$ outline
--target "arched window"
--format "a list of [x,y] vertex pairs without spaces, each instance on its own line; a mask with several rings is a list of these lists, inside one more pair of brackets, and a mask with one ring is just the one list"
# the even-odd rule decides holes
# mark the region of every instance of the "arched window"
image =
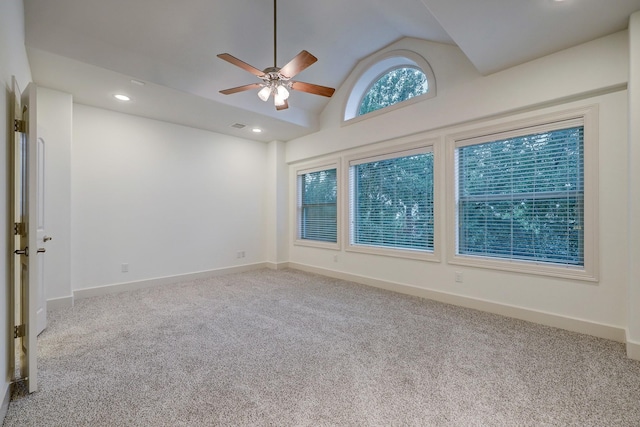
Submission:
[[425,99],[435,96],[435,78],[430,66],[424,58],[414,52],[406,50],[399,50],[389,52],[374,58],[371,65],[367,67],[357,80],[349,96],[345,110],[344,121],[348,120],[403,103],[411,99]]
[[358,115],[362,115],[399,103],[428,92],[429,87],[427,77],[419,68],[411,66],[403,66],[388,71],[369,87],[361,103],[358,111]]

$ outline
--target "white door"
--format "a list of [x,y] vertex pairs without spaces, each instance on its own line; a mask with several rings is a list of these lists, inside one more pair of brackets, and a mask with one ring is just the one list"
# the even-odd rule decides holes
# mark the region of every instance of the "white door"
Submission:
[[[45,285],[45,242],[50,239],[45,235],[45,197],[45,141],[38,137],[35,141],[35,146],[36,150],[35,157],[36,166],[35,177],[36,204],[35,208],[36,214],[36,244],[38,248],[37,255],[35,259],[37,271],[37,306],[36,313],[37,323],[36,334],[38,335],[47,327],[47,315]],[[29,146],[33,149],[33,144]],[[30,188],[34,188],[30,184]]]

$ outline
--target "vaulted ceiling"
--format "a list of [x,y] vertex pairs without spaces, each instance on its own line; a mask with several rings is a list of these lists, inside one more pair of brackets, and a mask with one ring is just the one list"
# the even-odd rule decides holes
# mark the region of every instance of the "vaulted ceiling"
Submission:
[[[27,49],[34,81],[40,85],[70,93],[76,102],[261,141],[289,140],[315,131],[319,115],[328,102],[327,98],[293,91],[286,111],[276,111],[273,104],[260,101],[254,91],[225,96],[219,90],[259,81],[256,77],[215,57],[224,51],[262,70],[273,65],[273,0],[24,0]],[[299,74],[299,80],[339,88],[359,61],[403,37],[410,37],[457,45],[482,74],[488,74],[627,28],[629,14],[640,9],[640,0],[530,0],[524,1],[502,0],[322,0],[279,0],[278,4],[277,65],[282,66],[303,49],[315,55],[319,61]],[[114,93],[126,93],[133,99],[127,103],[115,101]],[[261,135],[249,132],[252,127],[263,128]],[[246,124],[242,130],[231,126],[235,123]]]

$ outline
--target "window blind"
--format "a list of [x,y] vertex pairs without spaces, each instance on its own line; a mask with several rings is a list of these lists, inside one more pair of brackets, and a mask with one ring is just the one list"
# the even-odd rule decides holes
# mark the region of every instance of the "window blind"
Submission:
[[334,168],[298,174],[298,238],[302,239],[329,242],[337,242],[337,170]]
[[433,152],[429,148],[399,153],[351,161],[349,169],[350,179],[350,244],[429,251],[433,251],[434,224],[433,219]]
[[457,250],[459,254],[493,257],[577,266],[584,266],[584,126],[572,126],[475,144],[467,142],[456,149],[457,207]]

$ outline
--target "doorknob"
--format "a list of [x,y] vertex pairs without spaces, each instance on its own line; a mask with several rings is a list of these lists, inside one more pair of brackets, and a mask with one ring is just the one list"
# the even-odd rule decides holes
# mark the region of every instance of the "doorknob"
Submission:
[[52,237],[44,235],[46,236],[43,237],[43,241],[46,242],[53,239],[52,238]]

